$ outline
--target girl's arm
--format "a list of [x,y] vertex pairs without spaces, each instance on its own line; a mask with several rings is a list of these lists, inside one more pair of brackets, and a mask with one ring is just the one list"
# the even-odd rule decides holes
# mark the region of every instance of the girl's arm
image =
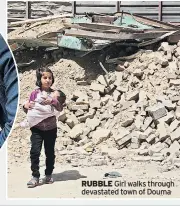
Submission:
[[34,100],[36,99],[37,95],[37,91],[36,90],[32,92],[30,96],[29,100],[26,101],[23,105],[23,111],[26,113],[28,113],[26,112],[34,106]]

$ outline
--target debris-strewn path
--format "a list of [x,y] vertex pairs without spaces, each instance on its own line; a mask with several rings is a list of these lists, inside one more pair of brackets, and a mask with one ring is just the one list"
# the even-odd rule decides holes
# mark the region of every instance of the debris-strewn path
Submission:
[[[104,76],[104,72],[97,63],[97,58],[93,57],[80,58],[74,61],[66,54],[69,59],[62,59],[53,58],[57,62],[48,61],[48,56],[40,53],[34,56],[38,63],[34,67],[33,65],[19,71],[21,91],[20,107],[17,117],[17,122],[23,121],[25,115],[22,109],[22,105],[35,87],[35,67],[48,67],[53,71],[55,78],[55,82],[54,87],[63,91],[67,96],[67,104],[58,120],[58,137],[56,145],[56,157],[57,167],[55,171],[56,174],[69,170],[78,170],[66,174],[66,173],[54,176],[67,181],[58,181],[51,185],[44,185],[33,190],[26,190],[26,183],[30,177],[30,172],[28,168],[29,162],[30,138],[30,131],[27,129],[15,128],[8,140],[9,193],[9,197],[80,197],[81,193],[81,179],[70,180],[72,175],[76,175],[78,172],[82,175],[87,176],[87,180],[96,178],[97,179],[102,178],[103,174],[117,168],[124,180],[147,181],[154,178],[154,181],[173,181],[179,186],[180,148],[180,54],[180,42],[176,45],[170,45],[166,42],[163,42],[157,51],[142,52],[133,60],[121,61],[115,68],[105,66],[110,74]],[[26,59],[33,60],[28,56],[28,52],[17,54],[21,60]],[[178,197],[178,188],[171,188],[173,197]],[[37,30],[33,30],[32,36],[35,36],[41,30],[39,25]]]
[[[140,180],[155,176],[155,180],[160,181],[166,178],[169,182],[171,177],[175,178],[178,185],[179,165],[179,106],[180,95],[178,90],[179,86],[179,46],[173,46],[163,43],[159,51],[141,55],[141,57],[136,59],[132,63],[125,62],[124,64],[117,67],[117,71],[111,71],[109,76],[105,76],[109,84],[107,86],[102,75],[102,70],[90,59],[83,64],[79,64],[72,60],[62,59],[55,63],[47,65],[53,70],[56,81],[54,87],[60,88],[67,94],[67,106],[59,119],[58,126],[58,137],[56,147],[57,165],[56,173],[65,171],[67,166],[71,166],[76,167],[79,172],[91,179],[95,178],[98,173],[101,178],[104,173],[103,167],[107,167],[110,172],[113,167],[120,167],[120,173],[124,171],[123,178]],[[30,174],[26,167],[29,157],[30,141],[29,143],[30,131],[26,129],[19,128],[14,130],[9,139],[8,147],[9,165],[9,195],[18,197],[27,191],[27,195],[36,195],[24,189]],[[30,66],[27,71],[20,71],[21,94],[20,107],[17,118],[17,122],[22,121],[25,116],[22,110],[22,104],[29,94],[34,89],[35,81],[35,71]],[[56,195],[65,196],[71,187],[72,196],[80,195],[76,189],[76,185],[80,184],[80,180],[73,181],[57,182],[50,186],[43,186],[34,190],[40,191],[39,196],[44,195],[42,191],[51,188],[63,188],[62,192]],[[17,173],[22,174],[21,182],[17,183],[14,181],[20,181],[15,178]],[[80,81],[87,83],[82,85],[76,83]],[[49,192],[50,197],[56,193]],[[94,167],[99,166],[96,173]],[[81,170],[82,166],[87,167]],[[18,167],[14,166],[18,163]]]

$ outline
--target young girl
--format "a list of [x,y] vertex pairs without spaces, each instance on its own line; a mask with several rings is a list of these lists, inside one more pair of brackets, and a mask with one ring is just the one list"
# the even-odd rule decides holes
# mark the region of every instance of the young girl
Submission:
[[[44,119],[36,125],[30,128],[32,133],[31,138],[31,144],[30,157],[31,161],[32,179],[26,185],[31,188],[37,186],[39,182],[40,175],[39,170],[39,160],[40,154],[42,147],[43,141],[44,143],[45,152],[46,158],[45,183],[50,184],[48,183],[53,183],[52,174],[54,168],[55,156],[54,151],[55,143],[57,135],[57,129],[56,116],[51,116],[45,119]],[[39,88],[34,90],[31,94],[29,100],[24,104],[23,108],[26,113],[34,107],[36,99],[41,93],[44,100],[40,103],[45,106],[49,105],[53,106],[57,111],[62,111],[63,108],[60,102],[60,96],[59,91],[54,91],[51,87],[54,82],[54,78],[53,74],[51,70],[47,68],[44,68],[36,71],[37,80],[36,84]]]

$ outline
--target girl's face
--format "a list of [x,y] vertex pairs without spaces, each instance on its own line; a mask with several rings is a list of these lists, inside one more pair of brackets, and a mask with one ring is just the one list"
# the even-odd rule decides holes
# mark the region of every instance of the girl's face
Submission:
[[49,89],[51,87],[52,83],[52,74],[49,72],[43,72],[42,75],[41,79],[42,89]]

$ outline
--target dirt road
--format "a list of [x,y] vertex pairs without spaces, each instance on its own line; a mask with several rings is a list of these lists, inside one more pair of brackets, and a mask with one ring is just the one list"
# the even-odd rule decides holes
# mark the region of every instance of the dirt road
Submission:
[[[128,164],[123,168],[103,167],[85,167],[83,168],[57,165],[54,171],[54,184],[48,185],[42,185],[32,189],[27,188],[26,184],[30,177],[30,170],[27,165],[20,167],[13,166],[9,171],[8,178],[8,197],[11,198],[99,198],[103,197],[110,198],[134,198],[138,197],[159,198],[170,198],[174,197],[175,198],[179,197],[180,181],[180,175],[177,170],[175,170],[163,173],[158,172],[158,165],[155,163],[147,164],[143,164],[137,163],[136,165]],[[95,180],[103,180],[107,184],[108,181],[112,181],[112,187],[82,187],[82,181],[86,181]],[[119,194],[109,195],[82,195],[82,192],[84,189],[89,190],[119,190]],[[104,178],[104,173],[113,171],[118,171],[123,177],[113,178]],[[151,187],[150,182],[148,187],[148,181],[153,181],[154,183],[158,183],[160,187]],[[145,195],[138,195],[139,191],[145,189],[146,193]],[[130,182],[136,182],[136,186],[131,187],[127,185]],[[127,194],[127,190],[132,191],[136,190],[137,194],[135,192],[130,195]],[[161,195],[152,195],[152,189],[154,193],[161,193]],[[41,167],[41,173],[43,174],[44,167]],[[168,189],[168,183],[173,183],[170,185]],[[126,181],[126,186],[122,184]],[[148,196],[147,191],[150,191]]]

